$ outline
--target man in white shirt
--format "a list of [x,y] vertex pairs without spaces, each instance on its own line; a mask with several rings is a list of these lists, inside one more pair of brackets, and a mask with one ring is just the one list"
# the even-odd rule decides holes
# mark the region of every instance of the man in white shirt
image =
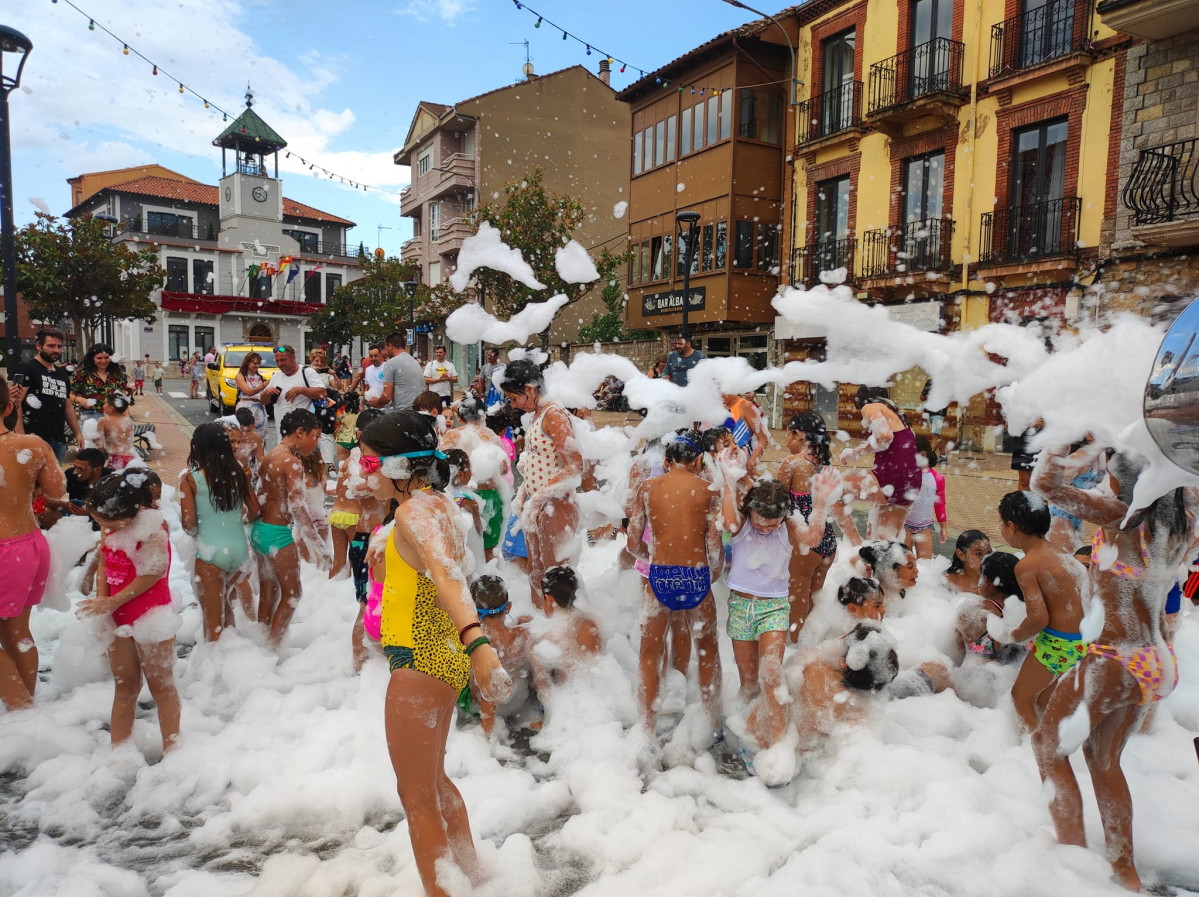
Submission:
[[383,376],[384,365],[382,352],[383,348],[382,344],[370,346],[367,362],[352,380],[348,391],[353,392],[361,383],[364,387],[365,394],[368,399],[374,398],[382,394]]
[[410,410],[417,395],[425,389],[423,373],[420,365],[407,351],[406,334],[397,331],[386,338],[385,349],[389,357],[383,367],[382,382],[382,390],[379,396],[367,400],[368,406],[376,408],[388,408],[396,410]]
[[435,358],[426,365],[424,371],[424,381],[428,389],[441,397],[443,407],[448,407],[452,404],[453,392],[453,385],[457,380],[458,376],[455,366],[447,360],[447,349],[443,346],[436,346],[435,351]]
[[[261,394],[263,402],[274,402],[274,417],[277,429],[288,412],[298,409],[314,411],[314,401],[327,398],[326,388],[315,371],[309,366],[299,366],[296,361],[294,347],[283,345],[274,350],[274,357],[278,370],[271,378],[266,389]],[[334,463],[336,458],[335,447],[331,444],[326,455],[326,434],[322,434],[321,453],[327,463]],[[330,436],[327,441],[333,443]]]

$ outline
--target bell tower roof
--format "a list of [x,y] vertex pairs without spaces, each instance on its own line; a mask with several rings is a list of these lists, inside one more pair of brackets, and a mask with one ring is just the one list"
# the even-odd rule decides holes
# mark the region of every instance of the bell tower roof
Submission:
[[253,96],[248,86],[246,96],[246,108],[213,142],[214,146],[259,155],[272,153],[287,147],[287,142],[264,121],[253,109]]

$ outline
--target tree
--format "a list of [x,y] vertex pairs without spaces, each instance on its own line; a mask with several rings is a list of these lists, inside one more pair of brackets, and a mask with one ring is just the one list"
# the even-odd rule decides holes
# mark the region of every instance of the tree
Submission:
[[599,342],[609,342],[649,338],[653,335],[647,331],[628,331],[624,330],[626,297],[622,284],[617,280],[611,278],[605,286],[601,297],[607,310],[604,314],[594,313],[591,320],[580,328],[579,341],[584,343]]
[[158,310],[151,297],[152,291],[162,286],[166,275],[153,248],[134,252],[123,242],[113,242],[108,235],[106,222],[84,215],[59,224],[54,216],[37,212],[37,220],[19,231],[16,236],[18,286],[32,319],[39,321],[57,321],[67,317],[85,346],[93,345],[103,319],[154,321]]
[[[466,217],[475,229],[484,221],[498,229],[505,244],[520,251],[545,289],[532,290],[506,274],[489,269],[478,269],[474,275],[477,284],[483,289],[487,304],[497,315],[507,318],[517,313],[530,303],[544,301],[558,294],[567,296],[567,306],[576,302],[590,291],[592,284],[566,283],[558,274],[555,264],[556,252],[568,243],[582,221],[583,209],[579,201],[568,195],[549,192],[542,183],[542,170],[538,167],[525,179],[508,183],[505,187],[504,205],[481,205]],[[630,257],[629,252],[614,253],[605,248],[595,261],[601,284],[613,282],[615,273]],[[548,330],[541,334],[543,347],[548,343]]]

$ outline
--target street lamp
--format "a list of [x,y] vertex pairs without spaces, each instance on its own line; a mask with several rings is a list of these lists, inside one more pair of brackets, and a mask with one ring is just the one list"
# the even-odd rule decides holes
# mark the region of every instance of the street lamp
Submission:
[[[399,285],[405,290],[410,302],[410,329],[412,332],[412,341],[414,346],[416,340],[416,335],[414,311],[414,299],[415,293],[418,283],[413,281],[405,281]],[[410,350],[414,347],[410,346]]]
[[[4,305],[6,329],[7,367],[10,373],[20,360],[20,341],[18,331],[17,282],[12,190],[12,176],[8,95],[19,86],[23,67],[32,48],[32,42],[20,32],[9,27],[0,25],[0,263],[3,267]],[[15,68],[15,74],[8,74]]]
[[676,220],[680,231],[681,241],[687,249],[683,258],[683,276],[684,280],[683,293],[681,332],[685,335],[689,335],[688,326],[688,317],[690,293],[690,276],[695,249],[695,243],[699,233],[698,224],[700,213],[693,211],[681,211],[676,214]]
[[772,16],[755,9],[738,0],[723,0],[728,4],[770,20],[776,26],[780,29],[787,43],[791,70],[789,97],[791,105],[795,105],[797,100],[797,85],[801,82],[797,81],[797,69],[795,52],[789,36],[786,30],[779,21]]

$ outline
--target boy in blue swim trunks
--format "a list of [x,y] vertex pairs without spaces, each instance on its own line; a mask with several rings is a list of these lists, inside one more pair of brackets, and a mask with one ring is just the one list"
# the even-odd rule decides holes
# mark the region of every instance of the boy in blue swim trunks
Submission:
[[664,437],[664,474],[643,481],[632,503],[628,533],[642,534],[648,521],[653,534],[651,544],[630,538],[629,552],[650,564],[648,578],[644,581],[641,621],[639,696],[642,723],[648,735],[654,735],[666,632],[672,612],[685,615],[697,647],[701,694],[714,737],[720,726],[720,667],[717,642],[716,612],[710,589],[711,581],[721,575],[725,555],[716,523],[721,496],[699,474],[702,463],[702,437],[697,431],[686,429]]
[[266,455],[261,471],[262,516],[251,525],[249,533],[251,546],[257,554],[260,586],[258,620],[268,627],[269,641],[277,649],[301,596],[299,561],[304,560],[328,571],[332,561],[327,522],[323,519],[314,519],[308,499],[308,490],[323,489],[325,470],[319,454],[321,424],[312,412],[297,409],[287,413],[280,422],[281,443]]
[[1035,636],[1033,649],[1026,657],[1012,689],[1013,704],[1024,728],[1031,732],[1035,726],[1055,680],[1074,666],[1086,653],[1079,631],[1083,613],[1083,595],[1087,587],[1086,569],[1074,558],[1045,539],[1052,520],[1048,503],[1032,492],[1013,492],[1004,496],[999,505],[1002,537],[1014,548],[1025,553],[1015,568],[1016,579],[1024,595],[1027,617],[1015,629],[1004,625],[1003,617],[990,616],[987,630],[996,641],[1021,644]]

